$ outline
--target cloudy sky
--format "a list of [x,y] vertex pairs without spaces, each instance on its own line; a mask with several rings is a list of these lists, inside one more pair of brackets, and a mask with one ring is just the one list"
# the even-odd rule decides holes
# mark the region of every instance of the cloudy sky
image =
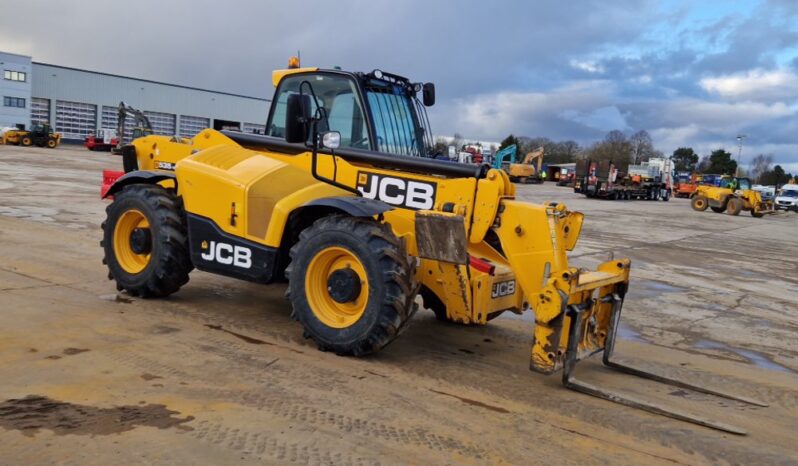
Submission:
[[0,50],[29,54],[38,61],[271,98],[270,72],[285,65],[288,56],[301,49],[303,65],[366,71],[379,68],[437,84],[438,103],[430,113],[435,134],[448,135],[456,131],[474,139],[499,140],[508,134],[573,139],[587,145],[613,129],[650,131],[656,147],[667,153],[680,146],[693,146],[701,155],[722,146],[736,154],[736,135],[746,134],[743,163],[757,153],[767,153],[794,172],[798,172],[798,0],[705,0],[701,1],[607,0],[381,1],[299,1],[229,0],[225,2],[197,0],[117,2],[97,0],[46,1],[26,0],[26,15],[0,15]]

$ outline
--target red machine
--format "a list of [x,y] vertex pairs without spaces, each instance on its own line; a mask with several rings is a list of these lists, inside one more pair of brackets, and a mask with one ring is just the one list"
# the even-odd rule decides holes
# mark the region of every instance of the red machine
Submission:
[[119,142],[116,130],[108,129],[97,129],[94,134],[89,134],[84,141],[84,146],[92,151],[99,150],[105,150],[109,151],[117,146]]
[[680,173],[676,182],[676,186],[675,193],[676,197],[691,197],[700,184],[704,184],[704,176],[694,172],[692,175],[685,173]]
[[472,163],[477,164],[481,164],[483,161],[483,156],[481,152],[478,148],[473,146],[469,146],[464,149],[464,151],[470,153],[471,155],[471,159]]

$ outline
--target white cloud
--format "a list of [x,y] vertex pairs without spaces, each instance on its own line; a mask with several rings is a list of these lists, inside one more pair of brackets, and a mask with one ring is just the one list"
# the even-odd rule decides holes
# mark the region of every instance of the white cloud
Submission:
[[602,73],[605,71],[604,67],[600,64],[596,62],[592,61],[580,61],[573,58],[570,62],[570,66],[574,68],[591,73]]
[[[593,133],[600,138],[606,130],[607,125],[599,121],[602,115],[613,118],[612,123],[623,124],[623,119],[611,103],[615,88],[614,84],[608,81],[596,80],[573,82],[547,92],[514,92],[510,91],[478,95],[456,100],[450,107],[438,109],[437,113],[444,117],[451,128],[443,128],[444,131],[456,131],[476,137],[488,139],[502,138],[511,133],[530,136],[541,135],[553,138],[568,138],[575,139],[588,133]],[[614,114],[605,110],[609,108],[614,109]]]
[[788,70],[771,70],[755,69],[745,72],[700,79],[700,84],[705,90],[723,97],[738,99],[750,99],[776,101],[788,101],[798,98],[798,74]]
[[656,128],[648,131],[656,148],[662,149],[667,154],[679,147],[689,146],[691,141],[693,141],[700,136],[701,129],[696,124],[689,124],[689,125],[671,128]]
[[664,101],[658,100],[637,101],[619,106],[622,112],[631,114],[631,126],[642,128],[679,128],[689,125],[696,125],[704,134],[713,133],[735,135],[745,127],[792,115],[795,111],[782,102],[768,103],[746,101],[736,102],[715,102],[691,98],[681,97]]

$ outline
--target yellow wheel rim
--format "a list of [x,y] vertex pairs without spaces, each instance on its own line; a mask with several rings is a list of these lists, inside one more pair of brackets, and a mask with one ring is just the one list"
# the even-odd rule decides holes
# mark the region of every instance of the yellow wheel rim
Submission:
[[49,140],[47,144],[49,148],[55,148],[56,146],[56,142],[53,140]]
[[[366,272],[360,260],[349,250],[339,247],[329,247],[318,252],[313,258],[307,268],[305,278],[305,293],[312,311],[321,322],[330,327],[337,328],[345,328],[351,326],[359,320],[365,311],[368,302],[369,292]],[[360,284],[360,291],[354,299],[343,303],[335,300],[328,289],[330,276],[336,271],[350,269],[355,274]]]
[[27,146],[28,146],[32,145],[32,141],[31,139],[26,137],[22,139],[22,145]]
[[149,223],[145,215],[138,210],[128,210],[122,214],[116,224],[113,239],[115,256],[121,268],[126,272],[132,274],[137,274],[143,271],[150,262],[151,253],[139,254],[134,251],[131,242],[131,236],[136,229],[149,229]]

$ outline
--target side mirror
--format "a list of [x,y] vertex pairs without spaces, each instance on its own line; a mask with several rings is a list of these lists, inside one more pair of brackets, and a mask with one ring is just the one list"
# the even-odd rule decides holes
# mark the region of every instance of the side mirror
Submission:
[[433,83],[425,83],[423,86],[423,104],[428,107],[435,105],[435,87]]
[[291,143],[303,143],[307,141],[309,128],[311,103],[310,96],[301,94],[292,94],[288,96],[287,102],[285,128],[285,141]]

